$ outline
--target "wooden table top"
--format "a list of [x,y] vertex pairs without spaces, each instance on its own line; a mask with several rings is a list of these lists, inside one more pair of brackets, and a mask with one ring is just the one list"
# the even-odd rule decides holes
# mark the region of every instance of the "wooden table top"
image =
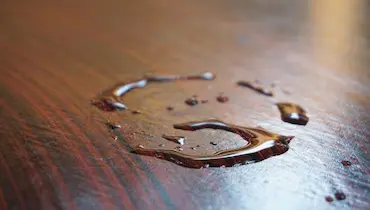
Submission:
[[[369,1],[329,0],[325,1],[267,0],[239,1],[205,0],[201,1],[145,0],[136,1],[108,0],[25,1],[15,0],[2,0],[0,7],[0,209],[69,209],[244,209],[369,209],[370,185],[370,28]],[[163,139],[162,134],[186,136],[183,153],[204,156],[225,149],[239,148],[246,142],[238,135],[220,130],[206,129],[192,132],[173,128],[173,124],[207,119],[217,119],[231,124],[248,127],[260,126],[271,132],[293,137],[288,151],[256,163],[231,167],[188,168],[168,161],[132,153],[135,147],[172,149],[180,145]],[[147,75],[194,75],[209,71],[216,75],[215,80],[193,81],[179,81],[157,84],[134,90],[121,98],[129,109],[115,112],[106,112],[91,104],[91,100],[101,92],[117,84],[135,81]],[[310,119],[306,126],[282,122],[276,102],[293,102],[305,109]],[[239,80],[253,81],[258,79],[262,85],[273,85],[274,97],[269,97],[236,85]],[[208,102],[190,106],[183,102],[193,95]],[[107,128],[106,122],[118,123],[122,127],[114,130]],[[215,99],[222,94],[230,100],[222,104]]]

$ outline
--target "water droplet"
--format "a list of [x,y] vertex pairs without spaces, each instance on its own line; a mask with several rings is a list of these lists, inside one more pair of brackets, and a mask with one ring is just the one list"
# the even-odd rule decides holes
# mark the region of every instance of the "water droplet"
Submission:
[[179,146],[174,148],[177,150],[180,151],[184,150],[183,149],[183,148]]
[[253,83],[246,81],[239,81],[238,84],[240,86],[249,88],[253,90],[266,96],[273,96],[274,94],[270,89],[263,87],[260,85],[256,83],[253,84]]
[[341,162],[343,166],[351,166],[352,163],[350,161],[346,160],[342,160]]
[[111,88],[104,91],[100,94],[93,100],[92,99],[91,104],[95,106],[104,111],[120,111],[128,108],[122,103],[121,98],[127,93],[133,89],[140,88],[147,86],[147,84],[154,82],[169,82],[179,80],[211,80],[215,78],[215,74],[208,72],[201,74],[197,75],[183,76],[174,75],[156,76],[146,77],[140,80],[128,83],[120,83]]
[[185,137],[181,136],[172,136],[163,134],[162,137],[163,138],[170,141],[177,143],[181,145],[184,145],[185,139]]
[[192,97],[193,98],[189,98],[185,100],[185,103],[190,106],[194,106],[198,104],[198,100],[196,98]]
[[342,200],[346,199],[346,195],[342,192],[336,192],[334,195],[337,200]]
[[217,101],[221,103],[225,103],[229,101],[229,98],[226,96],[222,94],[220,94],[220,95],[216,97]]
[[281,115],[281,119],[285,122],[287,122],[293,124],[301,125],[305,125],[308,123],[309,119],[309,118],[306,114],[305,110],[298,105],[293,103],[278,103],[275,105],[277,105],[280,111]]
[[257,92],[266,96],[272,96],[274,95],[272,91],[272,90],[269,89],[261,86],[261,85],[255,83],[254,85],[253,83],[246,81],[239,81],[237,84],[240,86],[249,88]]
[[112,130],[117,129],[123,127],[121,125],[112,123],[111,122],[107,122],[105,123],[108,128]]
[[333,202],[333,198],[331,196],[327,196],[326,195],[325,200],[330,203],[331,202]]
[[203,104],[208,103],[208,100],[201,100],[202,105]]
[[99,100],[98,99],[91,101],[91,104],[95,106],[104,111],[110,112],[124,110],[128,108],[123,104],[119,102],[110,100],[105,98],[103,98]]
[[214,74],[210,72],[207,72],[203,73],[201,76],[200,74],[200,78],[207,80],[211,80],[215,78],[215,74]]
[[208,166],[211,167],[220,167],[222,166],[229,167],[247,162],[252,163],[264,160],[270,157],[282,154],[289,150],[289,144],[293,136],[284,136],[273,133],[261,128],[244,127],[225,123],[217,120],[207,120],[205,121],[200,121],[177,124],[173,126],[175,129],[179,129],[193,131],[204,129],[218,129],[234,133],[240,135],[243,139],[247,141],[246,145],[242,147],[234,149],[222,150],[211,155],[194,155],[181,153],[180,146],[170,150],[154,149],[143,149],[138,148],[133,151],[133,153],[150,156],[154,156],[159,153],[166,160],[177,163],[174,160],[181,162],[183,167],[200,168]]
[[175,110],[174,109],[174,107],[170,106],[168,106],[165,108],[169,111]]
[[133,109],[132,114],[141,114],[142,112],[138,110],[134,110]]
[[211,140],[210,144],[216,146],[218,144],[216,143],[212,141]]

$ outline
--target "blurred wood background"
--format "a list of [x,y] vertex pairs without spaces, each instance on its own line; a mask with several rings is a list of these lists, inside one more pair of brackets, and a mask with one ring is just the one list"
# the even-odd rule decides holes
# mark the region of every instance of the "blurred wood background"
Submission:
[[[0,209],[184,209],[369,209],[370,185],[370,61],[370,34],[369,1],[328,0],[324,1],[276,0],[201,0],[142,0],[138,1],[108,0],[25,1],[15,0],[1,0],[0,6]],[[244,142],[238,135],[216,130],[203,130],[195,132],[173,130],[172,125],[179,122],[215,118],[231,123],[250,127],[261,126],[270,131],[284,135],[294,135],[289,152],[255,164],[226,168],[188,169],[160,159],[131,154],[131,149],[139,144],[155,149],[163,142],[168,149],[178,146],[161,138],[162,134],[187,136],[184,152],[195,154],[209,154],[222,149],[241,146]],[[154,85],[132,91],[123,98],[127,106],[143,113],[134,116],[130,111],[114,112],[103,112],[90,104],[90,100],[100,92],[119,82],[126,82],[141,78],[146,74],[161,75],[165,74],[188,75],[207,71],[217,73],[217,79],[213,81],[184,81]],[[282,122],[275,102],[295,102],[307,110],[310,120],[306,127]],[[270,98],[237,86],[236,81],[257,79],[267,85],[275,82],[275,97]],[[194,95],[210,102],[192,107],[185,105],[184,100]],[[108,120],[122,124],[122,128],[111,132],[104,123]],[[218,103],[216,98],[221,92],[230,98],[229,103]],[[333,195],[337,192],[343,192],[347,199],[338,201]],[[346,167],[340,163],[346,159],[353,164]],[[326,195],[335,198],[331,203],[325,200]],[[194,151],[189,148],[199,144],[200,148]],[[174,111],[167,111],[166,106],[174,106]],[[210,141],[218,142],[215,147]]]

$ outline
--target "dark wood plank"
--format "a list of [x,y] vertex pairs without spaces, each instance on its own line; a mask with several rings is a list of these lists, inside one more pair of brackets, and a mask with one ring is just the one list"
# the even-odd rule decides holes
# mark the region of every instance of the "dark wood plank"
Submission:
[[[137,1],[99,0],[36,1],[4,0],[0,3],[0,170],[0,209],[234,209],[368,209],[370,192],[370,111],[370,54],[369,5],[367,1],[326,0],[322,1],[265,0],[261,1],[217,0],[194,1],[146,0]],[[288,152],[255,164],[226,168],[190,169],[166,161],[129,153],[138,143],[150,148],[158,148],[163,142],[166,149],[178,146],[161,138],[162,134],[187,136],[184,152],[192,154],[211,154],[219,150],[240,147],[245,143],[238,135],[216,130],[205,130],[194,132],[174,130],[172,124],[214,118],[234,124],[253,127],[259,126],[276,133],[295,136]],[[135,115],[129,111],[115,112],[103,112],[90,104],[90,100],[100,92],[119,82],[127,82],[142,78],[146,74],[168,74],[189,75],[207,71],[217,73],[217,79],[210,81],[186,81],[158,84],[135,90],[123,97],[127,107],[143,112]],[[275,102],[287,102],[299,103],[308,113],[310,120],[305,127],[282,122]],[[236,81],[257,79],[266,84],[276,83],[275,97],[267,97],[236,85]],[[195,95],[210,102],[192,107],[185,105],[184,100]],[[122,124],[121,128],[111,132],[105,124],[108,120]],[[231,99],[226,103],[218,103],[216,97],[222,92]],[[335,192],[344,192],[346,200],[336,201]],[[343,166],[341,160],[351,161],[351,166]],[[326,195],[334,198],[332,203],[325,201]],[[195,145],[201,145],[198,150],[190,150]],[[174,106],[173,111],[166,110],[166,106]],[[219,143],[211,146],[210,141]]]

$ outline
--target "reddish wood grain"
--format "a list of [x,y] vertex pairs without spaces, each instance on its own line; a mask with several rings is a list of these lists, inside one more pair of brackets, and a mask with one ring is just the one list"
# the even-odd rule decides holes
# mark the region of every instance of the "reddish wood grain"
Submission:
[[[0,209],[236,209],[368,209],[370,192],[370,121],[369,26],[368,1],[329,0],[325,1],[275,1],[271,0],[255,1],[180,1],[158,0],[124,1],[118,0],[36,1],[6,0],[0,3]],[[270,158],[259,163],[229,168],[190,169],[159,159],[132,154],[131,149],[140,143],[149,148],[158,148],[161,143],[166,149],[178,146],[161,138],[162,134],[186,136],[184,151],[190,154],[210,154],[220,150],[240,147],[245,143],[240,137],[223,131],[205,130],[194,132],[173,129],[172,124],[216,118],[229,123],[251,127],[260,126],[274,133],[295,137],[290,144],[291,148],[285,154]],[[160,75],[165,74],[189,75],[209,71],[217,74],[215,81],[178,81],[173,83],[155,84],[131,92],[122,98],[129,108],[140,110],[141,114],[133,114],[129,111],[115,112],[103,112],[90,104],[90,100],[100,92],[120,82],[134,81],[148,74]],[[307,112],[310,119],[306,127],[281,122],[276,102],[292,102],[301,105]],[[251,81],[259,79],[266,86],[275,82],[274,97],[267,97],[236,85],[239,80]],[[188,106],[183,102],[194,94],[209,103]],[[335,197],[336,192],[343,192],[347,199],[327,203],[326,196]],[[123,128],[111,130],[105,126],[106,121],[118,122]],[[216,100],[221,93],[230,99],[223,104]],[[351,166],[342,166],[342,160],[350,160]],[[168,106],[175,108],[169,112]]]

